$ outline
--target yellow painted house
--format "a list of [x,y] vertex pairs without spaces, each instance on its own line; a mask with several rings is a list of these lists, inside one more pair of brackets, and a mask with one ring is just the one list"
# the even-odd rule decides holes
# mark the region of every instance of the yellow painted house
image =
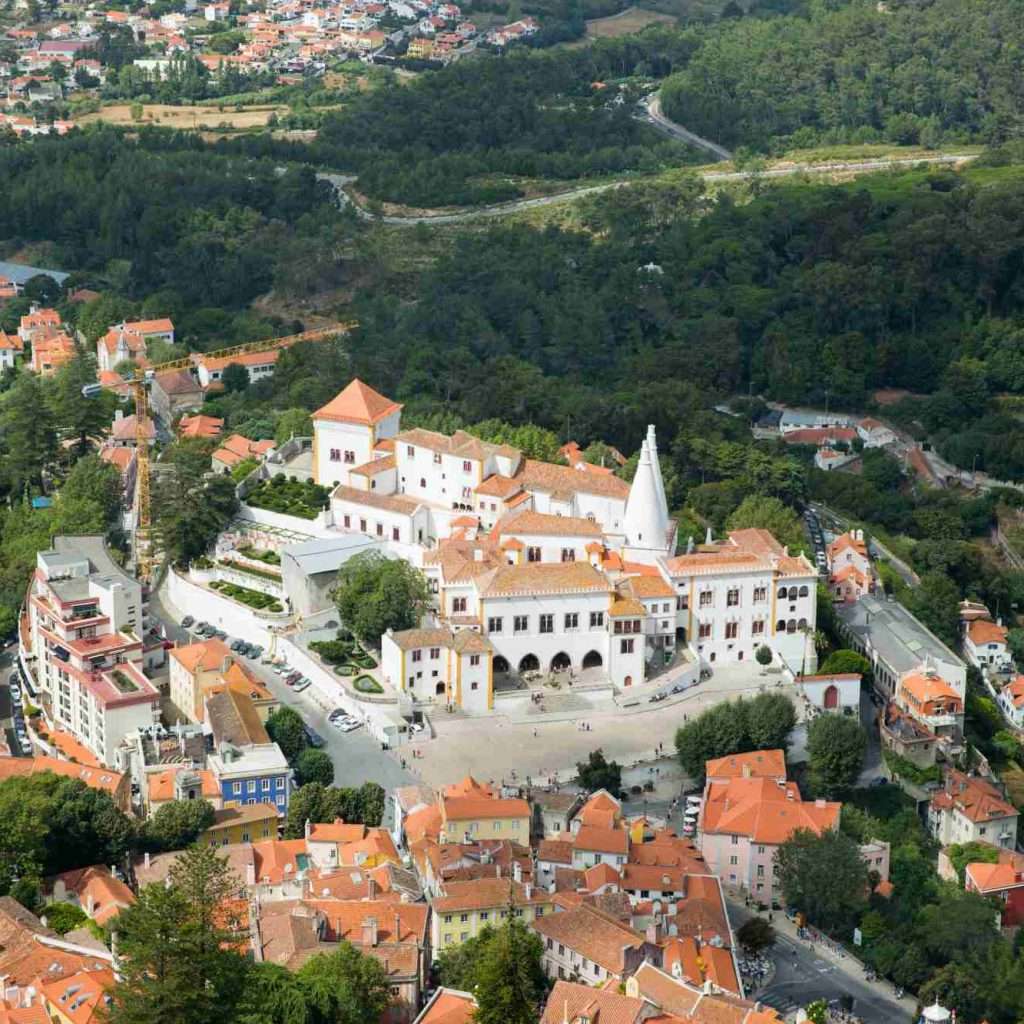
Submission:
[[276,839],[279,814],[277,807],[273,804],[265,803],[232,805],[216,811],[214,824],[201,835],[198,841],[202,844],[213,846],[221,846],[238,843],[253,843],[268,839]]
[[432,901],[431,928],[432,949],[435,953],[473,938],[487,925],[500,926],[512,917],[521,919],[528,926],[536,919],[554,912],[553,895],[541,888],[499,877],[447,882],[443,894]]
[[445,790],[440,799],[441,818],[440,843],[472,842],[489,839],[510,839],[528,846],[530,842],[531,809],[528,801],[518,798],[503,798],[495,794],[489,786],[481,784],[469,776],[465,780]]

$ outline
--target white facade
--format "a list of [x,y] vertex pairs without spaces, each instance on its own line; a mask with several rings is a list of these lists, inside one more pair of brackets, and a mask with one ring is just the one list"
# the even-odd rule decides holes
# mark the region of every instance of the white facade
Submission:
[[49,718],[57,729],[68,732],[105,764],[112,765],[117,748],[126,735],[159,720],[159,692],[142,673],[143,649],[143,610],[141,589],[138,582],[122,574],[98,573],[84,554],[55,551],[39,552],[28,602],[31,653],[36,662],[36,679]]
[[855,716],[859,715],[861,678],[858,674],[843,674],[820,676],[804,676],[798,679],[799,685],[810,706],[822,712]]

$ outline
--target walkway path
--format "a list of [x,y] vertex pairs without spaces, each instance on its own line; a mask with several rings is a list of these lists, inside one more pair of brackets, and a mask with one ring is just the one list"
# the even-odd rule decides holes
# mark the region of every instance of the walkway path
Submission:
[[708,152],[718,160],[727,161],[732,159],[732,153],[720,145],[694,133],[665,116],[662,112],[660,90],[649,95],[644,101],[644,105],[649,123],[662,133]]

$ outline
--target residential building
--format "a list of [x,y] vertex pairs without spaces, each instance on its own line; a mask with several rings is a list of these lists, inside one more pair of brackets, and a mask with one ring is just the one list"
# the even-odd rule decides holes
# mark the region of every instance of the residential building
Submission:
[[414,1024],[472,1024],[477,1006],[476,1000],[472,994],[442,986],[436,989],[420,1013],[415,1019]]
[[207,769],[197,769],[185,762],[173,766],[145,772],[142,777],[142,795],[147,815],[152,815],[165,803],[175,800],[188,800],[203,799],[211,803],[215,810],[223,806],[222,793],[212,772]]
[[15,369],[16,359],[24,355],[24,344],[17,334],[9,335],[0,329],[0,372]]
[[71,361],[77,353],[75,344],[71,337],[62,331],[45,329],[32,333],[32,356],[30,364],[31,370],[43,377],[51,377],[62,367]]
[[211,463],[213,471],[226,474],[231,472],[234,468],[247,459],[261,460],[275,449],[276,443],[270,440],[253,441],[238,434],[233,434],[223,442],[221,446],[214,451],[211,457]]
[[224,804],[241,803],[273,802],[282,816],[286,814],[292,786],[292,772],[284,756],[276,744],[265,744],[240,750],[229,747],[220,753],[210,754],[208,765],[219,787]]
[[759,902],[770,904],[776,895],[777,867],[774,859],[779,846],[785,842],[799,829],[809,829],[817,834],[838,828],[841,804],[822,800],[804,801],[796,784],[763,775],[759,777],[752,775],[706,781],[699,825],[701,851],[710,871],[731,886],[741,888]]
[[963,733],[964,703],[962,694],[936,672],[927,667],[922,671],[907,672],[899,678],[894,702],[898,708],[929,730],[940,740],[940,745],[951,753],[958,749]]
[[227,645],[215,637],[210,640],[173,648],[170,652],[169,693],[172,703],[193,722],[203,722],[206,687],[217,683],[233,662],[233,657]]
[[187,369],[165,371],[155,375],[151,384],[149,400],[153,412],[165,423],[169,423],[179,416],[200,407],[204,400],[204,390],[196,378]]
[[224,419],[198,414],[191,416],[182,416],[178,424],[178,435],[182,438],[193,438],[212,439],[218,437],[223,430]]
[[440,842],[468,842],[491,839],[509,839],[528,845],[530,838],[531,811],[528,802],[519,798],[502,798],[489,787],[468,776],[462,782],[446,788],[439,801],[441,816]]
[[829,586],[834,598],[841,602],[852,602],[867,594],[874,592],[876,585],[875,575],[867,545],[862,530],[852,530],[839,536],[828,547]]
[[991,781],[947,768],[943,789],[931,798],[928,809],[928,825],[935,839],[943,846],[979,841],[1010,850],[1015,849],[1017,830],[1018,812],[1006,799],[1001,790]]
[[873,448],[884,447],[895,442],[897,438],[896,432],[875,418],[865,418],[856,423],[856,429],[859,436],[864,443],[864,448]]
[[697,985],[660,969],[655,964],[644,964],[625,982],[626,997],[639,999],[661,1011],[661,1015],[653,1019],[667,1022],[680,1020],[697,1024],[781,1024],[783,1018],[776,1010],[760,1003],[717,992],[713,985]]
[[[239,365],[247,371],[250,382],[255,382],[271,376],[282,348],[277,348],[259,352],[253,352],[216,357],[194,352],[191,356],[200,385],[205,389],[222,387],[221,380],[224,370],[230,365]],[[217,57],[217,62],[223,62],[225,58]]]
[[120,912],[135,904],[135,895],[125,882],[113,876],[106,866],[95,865],[59,874],[47,882],[48,898],[51,902],[64,902],[78,907],[99,926],[107,926]]
[[583,798],[579,794],[541,790],[530,790],[529,801],[533,809],[533,832],[536,837],[554,839],[563,834],[569,832],[571,822],[583,803]]
[[904,712],[893,702],[888,702],[878,718],[882,747],[910,761],[919,768],[926,768],[936,763],[937,757],[938,737],[930,728],[922,724],[914,717]]
[[0,756],[0,782],[13,777],[21,777],[46,772],[80,781],[90,788],[106,793],[122,812],[131,813],[131,775],[56,757],[37,755],[27,758]]
[[967,891],[995,899],[1001,904],[1000,923],[1003,928],[1019,928],[1024,922],[1024,856],[1010,849],[1001,848],[998,852],[998,860],[994,863],[983,861],[968,863],[964,871],[964,886]]
[[109,991],[116,983],[114,971],[110,965],[96,970],[81,971],[63,979],[43,982],[38,989],[41,1002],[53,1024],[93,1024],[103,1019],[112,998]]
[[613,916],[585,903],[573,909],[561,910],[534,920],[532,926],[542,939],[544,946],[542,962],[548,977],[581,982],[597,986],[610,982],[619,984],[636,971],[645,961],[661,966],[662,953],[653,936],[640,933]]
[[587,984],[558,980],[549,995],[540,1024],[617,1024],[638,1024],[656,1015],[656,1008],[644,999],[626,996],[614,991],[593,987]]
[[223,807],[215,811],[214,823],[201,834],[198,840],[200,844],[220,847],[232,844],[257,842],[269,839],[276,839],[280,811],[275,803],[262,802],[258,803],[237,804]]
[[996,673],[1006,672],[1012,668],[1013,660],[1008,644],[1008,631],[1002,624],[982,619],[978,619],[968,624],[964,635],[963,650],[967,660],[981,670]]
[[[39,553],[28,596],[29,630],[26,657],[33,659],[36,683],[46,716],[57,730],[66,730],[104,764],[113,764],[115,751],[125,736],[159,720],[159,692],[143,673],[146,627],[144,597],[140,584],[117,568],[104,549],[101,538],[56,538],[52,550]],[[153,660],[163,661],[163,650],[157,642]]]
[[433,900],[431,906],[431,947],[435,956],[441,950],[461,943],[476,936],[486,925],[499,926],[511,917],[519,918],[527,925],[553,912],[552,894],[528,883],[518,883],[508,877],[451,881],[444,886],[444,893]]
[[266,902],[258,905],[258,917],[253,933],[257,959],[278,963],[292,970],[298,969],[312,954],[333,952],[343,942],[349,943],[361,953],[379,961],[387,974],[392,1001],[382,1018],[382,1024],[410,1024],[417,1015],[427,983],[431,956],[428,923],[431,910],[424,904],[408,904],[371,900],[348,900],[305,898],[297,901]]
[[905,673],[929,670],[940,676],[955,689],[963,701],[966,688],[966,664],[898,602],[881,594],[867,594],[855,601],[836,605],[841,631],[848,643],[872,663],[874,688],[886,701],[895,699],[898,681]]
[[1014,679],[1001,689],[998,696],[998,702],[1001,709],[1008,719],[1018,729],[1024,728],[1024,675],[1017,675]]
[[[118,408],[115,412],[115,418],[111,426],[108,443],[114,447],[134,447],[138,446],[139,434],[137,427],[137,419],[134,413],[126,415]],[[155,445],[156,440],[156,429],[152,418],[146,416],[143,420],[142,435],[149,446]]]
[[737,778],[765,778],[773,780],[780,786],[786,782],[787,774],[784,751],[780,749],[769,749],[729,755],[707,761],[705,772],[706,783],[723,784]]

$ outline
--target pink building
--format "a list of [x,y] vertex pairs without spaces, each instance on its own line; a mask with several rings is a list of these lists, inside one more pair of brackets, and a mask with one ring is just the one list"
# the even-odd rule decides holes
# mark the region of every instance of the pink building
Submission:
[[[700,827],[700,848],[710,872],[718,876],[724,885],[744,890],[761,902],[770,904],[777,894],[775,856],[778,847],[800,829],[808,829],[818,834],[838,827],[841,804],[822,800],[803,801],[796,784],[772,774],[767,761],[761,776],[754,775],[749,761],[740,763],[739,775],[722,779],[721,765],[727,758],[708,763]],[[782,752],[758,752],[763,755]]]

